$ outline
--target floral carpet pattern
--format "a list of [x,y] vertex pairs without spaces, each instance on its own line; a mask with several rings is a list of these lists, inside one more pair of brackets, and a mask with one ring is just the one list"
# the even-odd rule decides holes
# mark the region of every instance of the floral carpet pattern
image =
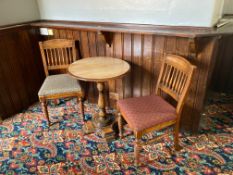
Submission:
[[[233,174],[233,114],[229,107],[224,108],[224,104],[233,104],[233,96],[219,95],[214,98],[209,100],[202,118],[199,135],[192,136],[187,133],[181,133],[180,145],[184,148],[178,152],[173,151],[172,136],[165,137],[160,141],[148,146],[144,146],[140,153],[140,159],[143,164],[138,167],[134,166],[133,146],[134,138],[130,131],[126,126],[125,137],[108,143],[103,139],[94,134],[86,135],[82,132],[82,127],[84,122],[77,111],[79,111],[75,99],[67,99],[49,102],[49,108],[51,121],[59,121],[48,130],[47,122],[43,115],[39,103],[32,106],[22,113],[16,115],[9,119],[2,122],[0,126],[0,174],[17,175],[35,174],[48,175],[79,175],[90,175],[101,174],[106,175],[110,174],[119,175],[135,175],[166,174],[164,175],[183,174],[195,175],[204,174],[212,175],[217,174]],[[85,120],[90,120],[93,113],[97,110],[96,105],[85,103]],[[167,131],[167,130],[160,132],[146,135],[143,139],[148,139]]]

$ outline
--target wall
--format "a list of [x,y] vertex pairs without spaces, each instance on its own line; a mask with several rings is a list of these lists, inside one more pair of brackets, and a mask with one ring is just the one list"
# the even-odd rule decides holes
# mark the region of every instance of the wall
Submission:
[[24,22],[28,21],[37,20],[40,18],[38,6],[36,0],[0,0],[0,26],[2,25],[6,25]]
[[212,14],[213,12],[212,17],[211,26],[214,26],[222,16],[224,3],[224,0],[217,0],[216,2],[215,0],[215,4],[214,2],[212,8],[213,6]]
[[223,0],[143,0],[145,1],[137,0],[117,0],[119,1],[111,0],[84,0],[86,1],[78,0],[71,0],[67,1],[63,0],[38,0],[39,7],[42,20],[43,19],[60,20],[83,21],[94,21],[109,22],[132,23],[163,25],[188,26],[211,26],[217,22],[218,14],[220,14],[221,8],[215,7],[222,4]]
[[[85,21],[119,22],[122,23],[136,23],[147,24],[164,25],[187,26],[213,26],[218,19],[221,13],[223,0],[180,0],[148,0],[144,1],[136,0],[120,0],[116,1],[112,0],[84,0],[86,1],[78,0],[69,0],[69,4],[64,0],[36,0],[13,0],[0,0],[0,25],[5,25],[23,22],[40,19],[62,20]],[[229,13],[233,11],[233,5],[230,7],[231,0],[225,0],[224,13]],[[40,10],[41,16],[39,13]]]
[[44,75],[42,63],[38,46],[39,35],[37,29],[31,29],[25,25],[20,27],[15,27],[10,29],[0,30],[0,118],[6,118],[12,115],[20,112],[38,100],[38,91],[44,79]]
[[233,0],[225,0],[224,4],[223,13],[224,14],[233,14]]

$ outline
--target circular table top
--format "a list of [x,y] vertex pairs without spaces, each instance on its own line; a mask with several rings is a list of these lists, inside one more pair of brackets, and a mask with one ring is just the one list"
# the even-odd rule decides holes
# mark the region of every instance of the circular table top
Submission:
[[73,76],[80,80],[89,81],[102,82],[118,78],[124,76],[130,69],[130,65],[125,61],[117,58],[107,57],[91,57],[87,58],[84,58],[73,63],[68,67],[68,72]]

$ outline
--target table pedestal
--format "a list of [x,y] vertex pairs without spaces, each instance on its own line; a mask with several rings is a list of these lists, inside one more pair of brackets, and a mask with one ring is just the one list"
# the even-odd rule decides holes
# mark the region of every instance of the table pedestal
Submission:
[[93,121],[90,121],[85,124],[85,127],[84,132],[87,133],[91,133],[97,131],[99,135],[106,139],[108,141],[115,139],[115,132],[113,129],[114,117],[110,117],[112,116],[108,114],[106,114],[105,106],[104,93],[103,94],[104,88],[104,83],[102,82],[98,82],[97,84],[97,88],[99,92],[98,103],[99,111],[100,112],[94,115]]
[[101,128],[106,127],[111,121],[109,116],[107,114],[106,116],[105,103],[103,91],[104,89],[104,83],[102,82],[98,82],[97,84],[97,88],[99,92],[98,102],[99,112],[95,117],[95,123],[96,127]]

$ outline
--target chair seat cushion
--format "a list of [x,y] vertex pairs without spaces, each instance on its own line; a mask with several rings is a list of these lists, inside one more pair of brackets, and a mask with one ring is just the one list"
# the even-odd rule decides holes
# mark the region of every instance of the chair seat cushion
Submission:
[[130,98],[117,101],[117,104],[124,118],[132,129],[136,131],[142,131],[146,129],[165,122],[176,119],[176,109],[162,98],[159,96],[155,95],[152,95],[148,96],[134,98]]
[[38,93],[39,96],[45,96],[50,95],[63,93],[70,92],[76,92],[81,91],[81,87],[77,80],[70,76],[71,75],[65,74],[61,74],[57,75],[53,75],[46,77],[46,78],[40,89]]

